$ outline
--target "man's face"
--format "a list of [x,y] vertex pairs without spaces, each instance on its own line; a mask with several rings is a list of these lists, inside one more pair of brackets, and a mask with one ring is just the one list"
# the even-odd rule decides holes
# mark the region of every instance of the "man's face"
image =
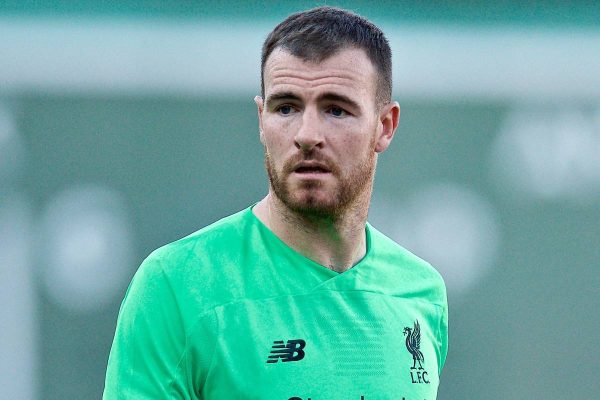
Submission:
[[265,161],[272,191],[289,209],[305,214],[322,215],[338,215],[359,202],[369,198],[378,153],[386,148],[392,137],[382,139],[383,125],[375,103],[376,78],[375,69],[363,50],[350,48],[341,51],[320,63],[307,62],[281,49],[276,49],[269,57],[265,65],[264,76],[265,99],[257,98],[262,142],[265,148]]

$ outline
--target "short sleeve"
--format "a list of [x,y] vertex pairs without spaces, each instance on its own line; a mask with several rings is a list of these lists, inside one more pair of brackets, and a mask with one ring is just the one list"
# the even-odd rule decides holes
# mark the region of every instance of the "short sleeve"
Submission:
[[443,367],[444,367],[448,351],[448,340],[449,342],[448,333],[448,307],[447,300],[442,308],[440,319],[439,335],[440,339],[440,354],[439,369],[438,374],[441,375]]
[[181,364],[186,358],[186,339],[180,307],[177,298],[158,258],[151,255],[141,265],[130,284],[120,309],[114,339],[109,357],[103,399],[107,400],[120,399],[195,399],[192,378],[187,376],[188,368]]

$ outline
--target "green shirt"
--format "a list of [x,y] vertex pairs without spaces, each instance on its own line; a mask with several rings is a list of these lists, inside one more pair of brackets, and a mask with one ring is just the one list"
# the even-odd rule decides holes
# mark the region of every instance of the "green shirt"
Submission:
[[249,208],[155,251],[144,261],[132,280],[120,309],[115,336],[108,363],[104,399],[146,399],[375,400],[432,400],[436,398],[440,374],[447,354],[447,307],[445,287],[440,275],[430,266],[367,224],[367,254],[356,266],[342,273],[337,273],[306,258],[289,247],[255,217]]

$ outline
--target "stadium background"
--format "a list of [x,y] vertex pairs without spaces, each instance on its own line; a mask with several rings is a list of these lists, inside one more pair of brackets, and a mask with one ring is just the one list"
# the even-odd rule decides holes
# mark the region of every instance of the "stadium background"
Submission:
[[[0,1],[0,399],[99,399],[120,300],[135,269],[151,250],[257,201],[267,189],[252,97],[259,92],[259,45],[271,27],[289,13],[322,3],[310,2],[186,2],[182,1],[58,2]],[[391,149],[380,158],[371,223],[436,265],[445,277],[449,288],[451,346],[440,389],[439,399],[590,399],[600,394],[597,370],[600,353],[600,35],[600,6],[593,2],[354,2],[329,2],[348,7],[379,23],[389,36],[394,52],[395,97],[402,105],[401,125]]]

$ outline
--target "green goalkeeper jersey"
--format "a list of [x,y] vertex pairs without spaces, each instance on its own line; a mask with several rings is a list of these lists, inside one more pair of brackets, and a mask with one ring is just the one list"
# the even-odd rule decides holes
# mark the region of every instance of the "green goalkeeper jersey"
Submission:
[[432,400],[436,398],[440,375],[447,353],[447,307],[445,287],[440,275],[428,264],[401,247],[368,224],[366,228],[367,252],[363,259],[351,269],[338,273],[314,262],[290,248],[256,218],[249,208],[155,251],[144,261],[132,280],[120,309],[115,336],[108,363],[104,399],[197,399],[214,400],[237,399],[277,400]]

